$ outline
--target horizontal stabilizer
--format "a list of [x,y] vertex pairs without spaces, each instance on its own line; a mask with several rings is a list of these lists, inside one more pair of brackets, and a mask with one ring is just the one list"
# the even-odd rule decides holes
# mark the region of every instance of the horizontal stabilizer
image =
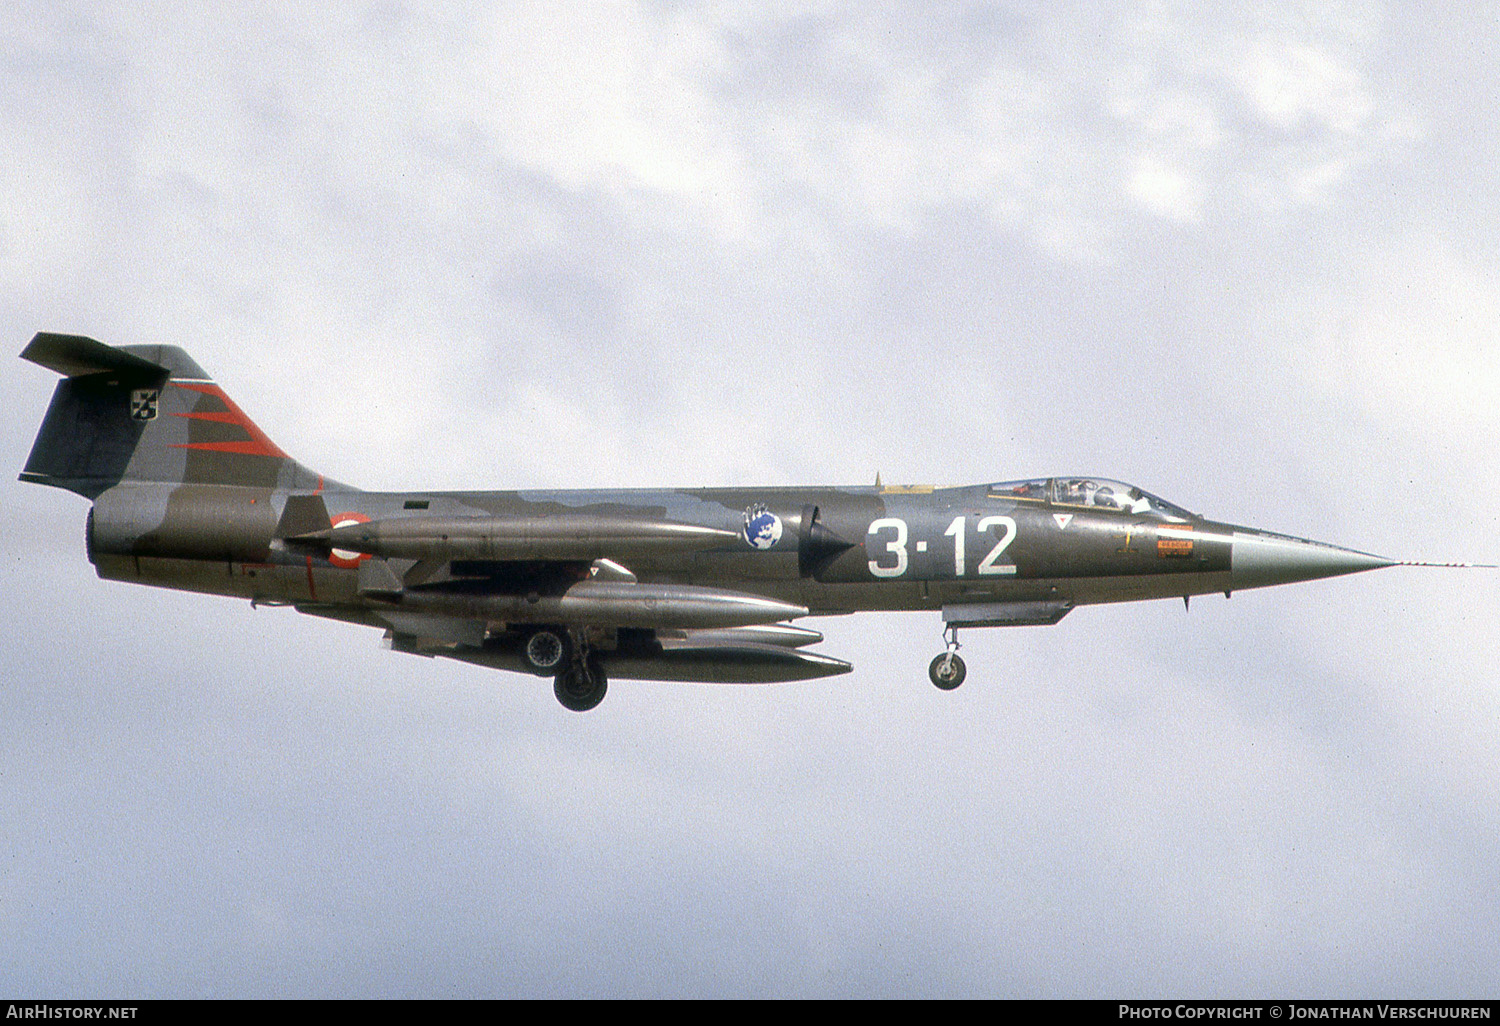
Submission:
[[39,332],[19,356],[68,377],[75,377],[101,373],[112,373],[143,380],[161,380],[168,376],[169,370],[161,365],[84,336]]

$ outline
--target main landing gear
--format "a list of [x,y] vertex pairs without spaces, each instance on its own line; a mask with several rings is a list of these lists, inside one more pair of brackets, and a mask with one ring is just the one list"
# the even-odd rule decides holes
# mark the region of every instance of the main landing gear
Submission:
[[596,654],[578,651],[565,670],[555,677],[554,693],[559,702],[567,709],[577,712],[586,712],[598,706],[607,693],[607,679],[600,660]]
[[533,630],[521,644],[521,656],[528,669],[539,676],[554,676],[554,695],[565,708],[579,712],[589,711],[601,703],[607,691],[607,678],[599,655],[591,651],[585,633],[561,628],[544,627]]
[[532,631],[525,639],[521,648],[521,657],[530,671],[540,676],[554,675],[567,665],[570,659],[571,649],[567,632],[561,629],[543,628]]
[[946,651],[933,659],[929,667],[929,677],[935,686],[943,690],[953,690],[963,683],[966,677],[966,666],[963,659],[956,654],[960,646],[957,637],[957,627],[950,625],[945,627]]

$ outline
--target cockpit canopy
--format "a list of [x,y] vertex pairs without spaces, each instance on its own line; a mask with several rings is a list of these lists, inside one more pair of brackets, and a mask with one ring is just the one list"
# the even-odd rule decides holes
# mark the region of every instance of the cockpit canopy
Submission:
[[989,495],[1053,506],[1098,508],[1121,510],[1140,516],[1169,521],[1186,521],[1194,519],[1193,514],[1137,487],[1121,482],[1099,478],[1061,477],[996,483],[990,486]]

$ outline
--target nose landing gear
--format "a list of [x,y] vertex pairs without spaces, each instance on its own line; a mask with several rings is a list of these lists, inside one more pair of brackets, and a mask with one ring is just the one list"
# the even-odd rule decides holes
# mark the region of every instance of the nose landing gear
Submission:
[[962,658],[957,655],[957,650],[961,647],[957,639],[957,627],[952,624],[945,626],[946,651],[933,659],[929,667],[929,677],[933,684],[941,690],[953,690],[963,683],[966,677],[966,666]]

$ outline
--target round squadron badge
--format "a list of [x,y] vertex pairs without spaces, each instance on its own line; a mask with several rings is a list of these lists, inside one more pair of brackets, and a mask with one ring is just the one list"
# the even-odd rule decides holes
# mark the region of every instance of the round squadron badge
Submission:
[[767,550],[775,546],[782,536],[783,527],[779,518],[768,510],[764,504],[757,504],[748,508],[744,514],[744,535],[748,543],[754,548],[760,550]]

